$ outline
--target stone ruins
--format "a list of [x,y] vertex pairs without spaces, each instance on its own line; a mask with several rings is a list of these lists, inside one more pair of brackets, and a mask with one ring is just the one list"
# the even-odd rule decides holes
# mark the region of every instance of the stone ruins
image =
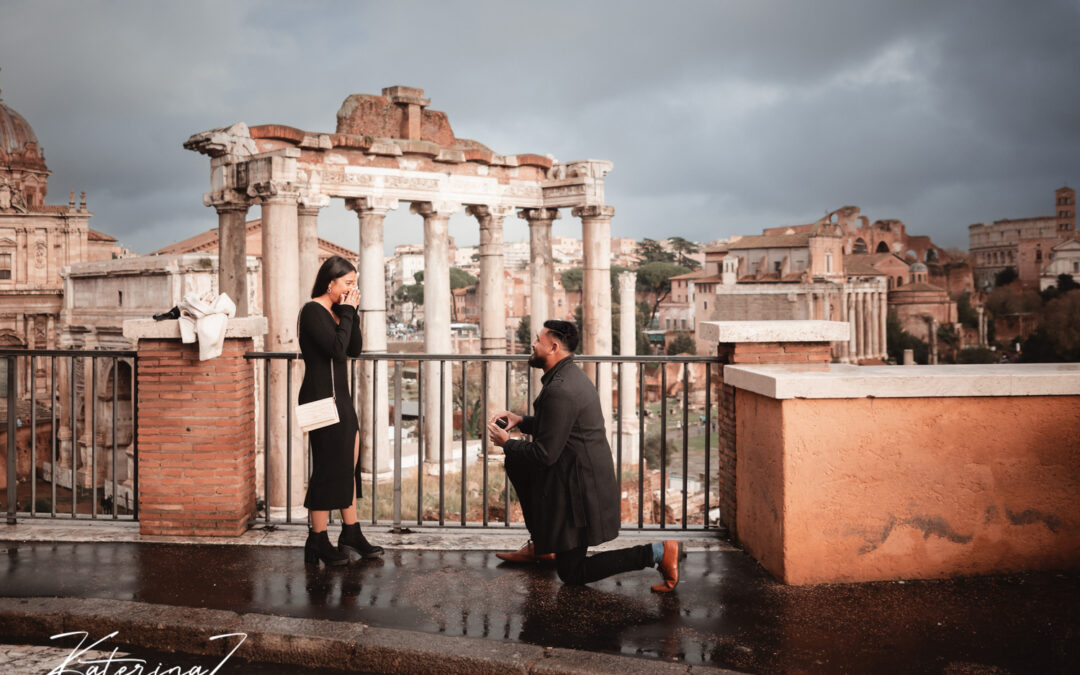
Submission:
[[[612,168],[610,161],[586,160],[562,163],[538,154],[500,155],[475,140],[456,138],[445,113],[430,109],[422,89],[394,85],[378,95],[348,95],[338,112],[335,132],[306,131],[279,124],[254,126],[238,123],[192,135],[183,146],[210,157],[210,188],[203,201],[218,212],[220,235],[220,290],[237,299],[247,298],[244,275],[246,214],[251,206],[259,206],[264,230],[263,257],[264,314],[267,319],[266,351],[297,351],[296,318],[318,266],[316,246],[318,212],[338,197],[358,216],[360,255],[358,267],[365,352],[386,352],[386,298],[383,268],[383,221],[387,212],[404,204],[423,221],[425,285],[425,352],[451,354],[448,220],[463,207],[480,228],[481,341],[483,353],[505,353],[502,235],[504,219],[513,213],[529,222],[530,239],[531,326],[539,326],[554,314],[550,290],[553,286],[551,227],[563,208],[581,220],[584,255],[583,351],[595,355],[611,355],[611,297],[609,277],[612,209],[604,200],[604,177]],[[367,364],[360,386],[361,427],[378,430],[374,440],[363,434],[361,461],[364,467],[387,465],[388,404],[384,397],[372,404],[373,378],[387,382],[384,362],[376,372]],[[285,504],[285,462],[283,449],[271,447],[271,506]],[[287,409],[271,415],[270,442],[284,445]],[[273,400],[285,400],[285,365],[272,370],[269,385]],[[437,459],[440,430],[430,423],[424,431],[428,462]],[[603,364],[592,373],[601,391],[612,389],[610,364]],[[431,421],[439,418],[439,396],[428,396],[423,415]],[[425,382],[439,382],[438,362],[425,363]],[[294,453],[293,471],[301,467],[302,453]],[[239,316],[249,313],[244,303],[238,302]],[[503,400],[498,391],[491,391],[491,400]],[[503,381],[493,368],[492,382]],[[610,420],[610,399],[604,398]]]

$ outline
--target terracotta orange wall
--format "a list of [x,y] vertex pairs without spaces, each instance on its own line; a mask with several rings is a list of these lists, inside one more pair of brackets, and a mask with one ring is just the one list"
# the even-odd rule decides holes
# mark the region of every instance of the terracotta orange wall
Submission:
[[785,577],[783,529],[784,525],[784,448],[779,401],[736,389],[735,414],[736,440],[736,530],[740,545],[773,575],[780,579]]
[[736,397],[738,534],[744,547],[775,576],[790,584],[946,577],[1034,569],[1065,569],[1080,566],[1080,396],[857,399],[772,399],[739,389]]

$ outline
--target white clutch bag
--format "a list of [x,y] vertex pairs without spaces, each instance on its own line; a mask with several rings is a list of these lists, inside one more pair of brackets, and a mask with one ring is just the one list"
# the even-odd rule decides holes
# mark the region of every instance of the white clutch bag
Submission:
[[335,424],[340,421],[335,400],[332,396],[307,403],[297,405],[295,409],[297,422],[303,432],[307,432]]
[[333,364],[332,359],[330,363],[332,391],[332,396],[302,404],[298,404],[295,409],[297,422],[303,433],[337,424],[340,420],[335,400],[336,388],[334,381]]

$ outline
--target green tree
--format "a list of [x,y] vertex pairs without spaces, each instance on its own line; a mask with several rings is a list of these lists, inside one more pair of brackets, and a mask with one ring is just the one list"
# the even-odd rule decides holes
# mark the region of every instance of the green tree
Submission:
[[675,256],[675,262],[692,270],[698,270],[701,266],[699,262],[689,257],[689,254],[697,253],[701,248],[698,244],[677,236],[668,238],[667,240],[673,251]]
[[995,275],[994,286],[999,287],[1007,286],[1015,281],[1019,278],[1015,268],[1011,267],[1007,267],[999,272]]
[[469,287],[477,283],[477,278],[466,271],[456,267],[451,267],[449,272],[450,276],[450,286],[452,290]]
[[650,317],[651,305],[646,301],[641,301],[636,304],[636,327],[637,331],[636,350],[637,355],[652,355],[653,351],[648,336],[644,333],[650,323]]
[[696,354],[696,344],[692,335],[688,333],[681,333],[667,345],[667,355],[690,354]]
[[897,363],[903,363],[903,352],[907,349],[912,349],[916,363],[927,364],[929,360],[929,346],[917,337],[903,330],[898,316],[895,311],[890,310],[887,316],[887,354]]
[[675,260],[675,254],[665,249],[661,243],[651,239],[646,238],[637,244],[637,254],[641,261],[642,265],[653,263],[673,263]]
[[1057,288],[1060,292],[1065,293],[1074,290],[1080,289],[1080,284],[1075,281],[1072,275],[1066,273],[1058,274],[1057,281]]
[[[1047,355],[1049,361],[1080,361],[1080,292],[1072,291],[1050,301],[1043,309],[1041,317],[1041,329],[1050,348]],[[1026,343],[1022,351],[1022,360],[1028,350]]]
[[956,299],[958,318],[961,324],[966,327],[978,330],[978,316],[977,312],[972,306],[970,301],[971,297],[970,291],[966,291]]
[[423,288],[423,284],[413,284],[399,287],[395,293],[396,299],[401,302],[407,302],[422,306],[424,299]]
[[952,324],[939,324],[937,330],[937,338],[939,342],[949,346],[950,348],[955,349],[959,343],[959,338]]
[[568,292],[581,292],[583,288],[583,276],[584,272],[583,268],[576,267],[565,270],[560,274],[560,280],[564,290]]
[[515,332],[515,338],[517,345],[517,353],[523,354],[527,354],[531,352],[531,346],[533,338],[530,328],[530,316],[523,316],[519,322]]
[[990,311],[992,315],[999,318],[1012,315],[1027,314],[1038,312],[1042,308],[1043,302],[1039,294],[1032,290],[1025,290],[1017,284],[1012,284],[995,288],[987,297],[984,306]]
[[414,284],[409,284],[399,287],[395,293],[395,298],[400,302],[406,302],[421,306],[424,302],[423,281],[423,271],[414,273]]
[[669,262],[651,262],[640,266],[637,270],[637,290],[652,295],[654,300],[648,319],[647,325],[651,326],[659,306],[671,290],[671,277],[690,272],[688,268]]

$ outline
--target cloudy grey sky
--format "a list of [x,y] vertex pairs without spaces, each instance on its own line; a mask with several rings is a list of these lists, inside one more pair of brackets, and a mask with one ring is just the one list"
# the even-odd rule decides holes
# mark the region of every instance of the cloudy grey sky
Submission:
[[[395,84],[424,88],[433,109],[446,111],[457,137],[476,139],[502,154],[551,154],[561,161],[589,158],[612,160],[605,196],[616,209],[613,235],[658,239],[676,235],[699,241],[760,232],[763,227],[805,223],[844,205],[858,205],[870,219],[899,218],[913,234],[930,234],[939,245],[967,247],[967,226],[974,222],[1054,213],[1053,189],[1080,181],[1080,0],[817,0],[400,2],[0,0],[0,97],[34,127],[52,173],[48,203],[66,204],[68,190],[86,190],[94,228],[113,235],[138,252],[147,252],[216,226],[216,215],[200,201],[209,184],[207,158],[181,148],[190,134],[235,122],[284,124],[312,131],[333,132],[340,103],[351,93],[373,93]],[[358,236],[354,217],[338,199],[320,215],[320,236],[356,249]],[[401,208],[388,219],[387,246],[422,240],[422,221]],[[460,245],[477,243],[475,222],[459,214],[450,228]],[[566,213],[553,233],[580,237],[580,224]],[[507,240],[526,239],[524,221],[507,220]]]

